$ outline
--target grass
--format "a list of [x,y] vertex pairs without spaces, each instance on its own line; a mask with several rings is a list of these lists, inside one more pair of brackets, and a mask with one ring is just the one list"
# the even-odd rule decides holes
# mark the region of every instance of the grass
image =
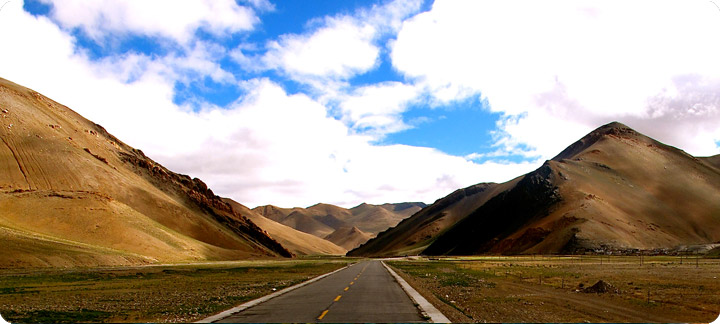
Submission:
[[195,321],[240,304],[342,267],[353,260],[337,259],[308,258],[286,261],[256,261],[138,267],[109,268],[105,269],[43,270],[3,270],[0,274],[0,313],[7,321],[20,323],[121,322],[188,322]]
[[[638,322],[709,322],[715,319],[720,311],[720,297],[717,293],[720,289],[720,259],[700,259],[671,256],[644,256],[641,262],[638,256],[531,256],[515,257],[493,256],[473,256],[467,257],[437,258],[388,262],[394,267],[412,277],[440,301],[463,313],[466,321],[513,322]],[[599,280],[607,281],[619,289],[619,293],[591,294],[581,293],[582,287],[590,287]]]

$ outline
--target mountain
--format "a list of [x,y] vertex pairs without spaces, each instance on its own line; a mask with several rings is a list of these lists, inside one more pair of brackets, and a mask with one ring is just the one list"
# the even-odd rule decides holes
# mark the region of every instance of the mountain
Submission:
[[267,232],[270,236],[296,255],[318,255],[322,254],[339,255],[343,255],[348,251],[347,247],[337,245],[331,241],[300,231],[267,218],[241,204],[226,198],[225,201],[231,205],[234,211],[243,216],[249,219]]
[[320,203],[306,208],[282,208],[270,205],[255,207],[254,211],[268,218],[301,231],[323,238],[339,229],[356,227],[360,230],[372,236],[383,230],[396,225],[397,223],[418,211],[427,205],[420,202],[374,205],[364,203],[355,207],[348,209],[333,205]]
[[706,164],[719,170],[720,170],[720,154],[718,155],[717,155],[709,157],[700,157],[699,159]]
[[375,234],[395,226],[404,219],[407,218],[426,206],[424,203],[408,203],[373,205],[364,203],[350,209],[351,216],[346,219],[347,222],[356,226],[366,232]]
[[372,235],[368,234],[353,226],[354,227],[342,227],[336,230],[332,233],[325,237],[325,240],[332,242],[348,250],[353,249],[372,238]]
[[200,180],[172,172],[108,133],[104,128],[84,118],[70,109],[36,92],[0,78],[0,234],[4,246],[0,264],[11,267],[36,266],[88,266],[207,260],[226,260],[280,256],[291,257],[291,253],[252,222],[236,212]]
[[[678,149],[658,142],[622,124],[614,122],[597,129],[573,144],[536,170],[504,184],[489,187],[492,193],[459,199],[470,207],[457,217],[458,221],[435,235],[429,235],[430,246],[414,252],[430,255],[511,254],[548,253],[575,253],[587,251],[625,251],[660,249],[671,249],[690,244],[706,244],[720,241],[720,171],[717,167],[718,157],[696,158]],[[352,251],[348,255],[392,255],[403,231],[392,229]],[[424,210],[399,224],[424,224],[417,218],[429,213]],[[425,209],[440,208],[443,202],[452,201],[450,195]]]
[[[350,209],[343,208],[335,205],[321,203],[305,208],[282,208],[271,205],[255,207],[253,211],[269,219],[295,229],[330,241],[347,249],[352,249],[365,242],[379,232],[389,228],[418,211],[427,205],[420,202],[406,202],[393,204],[373,205],[364,203]],[[346,234],[351,237],[342,237]]]
[[376,238],[371,240],[352,251],[347,255],[356,256],[391,256],[419,254],[428,247],[437,236],[479,207],[495,195],[509,187],[507,184],[501,185],[493,183],[482,183],[464,189],[460,189],[424,208],[410,217],[403,220],[396,226],[378,234]]

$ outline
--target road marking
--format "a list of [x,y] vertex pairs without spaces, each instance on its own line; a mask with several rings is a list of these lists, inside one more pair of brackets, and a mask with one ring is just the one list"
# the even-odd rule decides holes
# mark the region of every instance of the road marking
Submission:
[[316,319],[321,320],[322,320],[326,314],[327,314],[329,310],[324,310],[321,315]]
[[347,287],[343,290],[346,291],[350,290],[349,289],[349,287]]
[[350,282],[350,285],[353,285],[354,283],[355,282]]
[[252,307],[276,297],[287,293],[291,291],[308,285],[333,274],[349,268],[349,265],[339,269],[329,272],[293,286],[285,288],[268,295],[255,299],[219,313],[209,317],[200,320],[194,323],[211,323],[230,316],[233,314],[238,313]]
[[343,296],[339,295],[334,299],[334,302],[336,302],[341,299],[341,297]]

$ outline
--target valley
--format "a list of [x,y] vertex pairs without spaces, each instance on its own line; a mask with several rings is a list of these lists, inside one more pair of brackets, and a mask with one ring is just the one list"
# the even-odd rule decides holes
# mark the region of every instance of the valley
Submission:
[[[382,316],[366,316],[355,310],[376,311],[405,291],[376,258],[385,258],[421,294],[452,320],[465,322],[506,321],[573,322],[577,321],[660,322],[708,322],[718,313],[720,234],[720,156],[696,157],[650,138],[617,121],[600,126],[533,171],[503,183],[482,182],[457,190],[427,206],[424,202],[360,204],[350,209],[322,202],[308,207],[246,206],[232,198],[219,196],[201,179],[173,172],[67,107],[25,87],[0,78],[0,239],[4,245],[0,260],[0,311],[7,320],[27,322],[186,322],[202,319],[241,304],[347,266],[344,274],[320,281],[304,291],[321,291],[327,295],[302,320],[328,321],[383,320]],[[277,319],[270,302],[229,318]],[[403,297],[407,317],[398,317],[398,321],[427,321],[418,301]],[[356,285],[352,293],[345,294],[371,264],[373,281]],[[610,291],[583,293],[601,279],[611,285],[599,286]],[[290,303],[310,302],[297,291]]]

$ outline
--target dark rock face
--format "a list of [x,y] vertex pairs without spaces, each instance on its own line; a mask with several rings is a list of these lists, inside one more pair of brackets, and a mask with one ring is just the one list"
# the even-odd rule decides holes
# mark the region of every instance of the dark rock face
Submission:
[[214,194],[203,181],[197,178],[191,178],[186,175],[174,173],[146,156],[139,150],[133,150],[134,155],[120,151],[120,156],[123,161],[134,166],[137,173],[146,177],[159,189],[176,193],[180,197],[185,197],[187,205],[192,205],[208,214],[238,235],[265,247],[283,257],[293,257],[294,255],[279,243],[272,238],[259,227],[247,218],[234,211],[232,207],[220,197]]
[[[413,234],[412,232],[421,228],[426,225],[431,223],[437,219],[445,216],[444,209],[448,208],[469,196],[486,191],[497,185],[496,183],[481,183],[469,187],[457,190],[447,196],[437,200],[433,204],[424,207],[412,216],[403,220],[396,226],[379,233],[376,237],[363,244],[352,251],[348,252],[347,256],[365,256],[372,255],[382,250],[395,239],[399,237],[407,237]],[[418,239],[429,240],[433,237],[429,235]],[[418,243],[416,240],[408,243],[413,244]]]
[[[519,229],[530,221],[547,216],[550,207],[561,199],[554,184],[555,174],[547,161],[543,166],[527,175],[514,187],[497,195],[467,217],[459,222],[430,245],[422,254],[429,255],[469,255],[489,252],[500,253],[513,252],[517,250],[514,246],[506,246],[502,252],[492,248],[499,242]],[[534,242],[543,238],[547,234],[543,231],[528,233],[525,241]]]

